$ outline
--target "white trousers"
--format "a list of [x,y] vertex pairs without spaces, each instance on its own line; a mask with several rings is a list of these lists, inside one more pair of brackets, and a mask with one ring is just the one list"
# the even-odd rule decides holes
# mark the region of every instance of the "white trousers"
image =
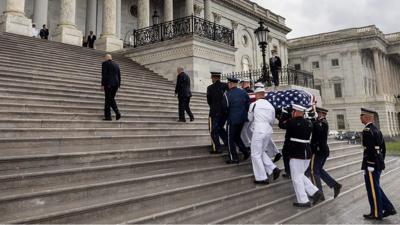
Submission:
[[[246,122],[243,127],[241,134],[241,138],[246,147],[251,147],[251,142],[253,133],[251,130],[251,123],[247,122]],[[264,145],[264,151],[266,151],[267,155],[271,158],[275,157],[276,154],[280,153],[274,142],[274,141],[266,139],[266,143]]]
[[272,140],[271,138],[272,134],[259,132],[254,132],[252,136],[251,143],[251,155],[253,170],[256,182],[257,181],[259,181],[266,180],[276,167],[268,156],[265,151],[265,149]]
[[312,182],[305,176],[305,172],[309,166],[310,160],[290,159],[290,170],[293,184],[298,203],[305,203],[309,202],[308,196],[313,196],[318,190],[318,188],[312,184]]

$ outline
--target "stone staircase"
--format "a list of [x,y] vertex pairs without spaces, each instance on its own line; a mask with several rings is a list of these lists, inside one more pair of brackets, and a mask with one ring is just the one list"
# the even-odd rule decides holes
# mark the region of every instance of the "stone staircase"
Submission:
[[[0,34],[0,223],[91,223],[275,223],[304,211],[291,207],[294,192],[290,180],[280,179],[267,186],[254,186],[250,160],[235,166],[223,164],[225,155],[208,155],[210,141],[207,122],[208,108],[203,93],[194,93],[191,104],[196,120],[191,123],[177,123],[177,102],[173,94],[174,84],[159,75],[120,55],[114,55],[114,59],[120,64],[122,73],[122,86],[116,98],[124,118],[119,121],[107,122],[101,121],[104,97],[100,87],[100,68],[104,52],[5,33]],[[361,147],[330,139],[331,155],[325,168],[344,185],[344,191],[350,191],[363,181],[360,175]],[[399,162],[396,158],[388,159],[388,170],[398,175]],[[282,146],[284,133],[275,127],[274,138],[278,146]],[[282,161],[277,164],[282,168]]]

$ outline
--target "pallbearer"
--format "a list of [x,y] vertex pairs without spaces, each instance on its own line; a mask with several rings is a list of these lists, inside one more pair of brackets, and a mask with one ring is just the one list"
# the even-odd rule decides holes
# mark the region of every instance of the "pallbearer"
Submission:
[[284,138],[288,140],[288,149],[290,160],[290,171],[294,188],[296,193],[297,201],[293,203],[294,206],[301,207],[308,207],[312,206],[311,202],[309,201],[308,196],[312,196],[313,202],[315,204],[322,198],[322,194],[305,175],[305,173],[309,166],[311,154],[310,139],[312,131],[312,122],[304,118],[305,108],[299,105],[293,104],[292,107],[292,119],[287,122],[286,134]]
[[[342,185],[335,181],[323,168],[326,161],[329,156],[330,151],[327,142],[329,130],[329,126],[326,117],[328,110],[326,109],[317,107],[316,110],[318,115],[317,119],[313,123],[313,130],[311,142],[312,154],[310,166],[310,177],[313,184],[317,186],[319,190],[323,193],[321,182],[321,178],[329,187],[334,189],[334,199],[339,195]],[[324,194],[320,200],[325,200]]]
[[380,187],[380,179],[381,171],[385,169],[385,165],[384,161],[386,152],[385,142],[381,132],[374,124],[374,116],[378,114],[372,110],[361,108],[360,120],[365,126],[362,135],[362,139],[364,150],[362,165],[362,170],[364,170],[364,175],[366,188],[370,205],[370,213],[363,215],[365,219],[374,220],[382,220],[382,218],[396,214],[396,210],[383,191]]
[[226,116],[223,110],[222,106],[224,98],[224,94],[228,89],[228,84],[220,82],[221,73],[217,72],[211,72],[212,85],[208,86],[207,91],[207,101],[210,108],[209,115],[209,128],[212,142],[212,146],[211,153],[216,154],[222,153],[221,149],[220,138],[222,139],[225,145],[227,145],[227,134],[224,127],[226,120]]

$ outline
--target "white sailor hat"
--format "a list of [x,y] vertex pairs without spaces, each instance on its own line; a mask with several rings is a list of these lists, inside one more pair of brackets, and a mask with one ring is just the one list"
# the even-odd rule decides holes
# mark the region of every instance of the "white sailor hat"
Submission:
[[248,78],[244,78],[240,81],[243,82],[250,82],[250,79]]
[[266,92],[265,88],[261,87],[257,87],[254,91],[255,95],[257,93],[263,92]]
[[260,82],[257,83],[253,86],[256,88],[260,87],[264,88],[264,84]]
[[300,105],[296,104],[292,104],[292,109],[298,111],[302,112],[306,112],[308,110],[306,108]]

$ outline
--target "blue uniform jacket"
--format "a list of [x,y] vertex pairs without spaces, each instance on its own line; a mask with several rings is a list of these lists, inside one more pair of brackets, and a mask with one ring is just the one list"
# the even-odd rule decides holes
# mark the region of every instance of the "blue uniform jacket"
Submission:
[[245,123],[248,119],[248,112],[250,103],[250,99],[247,93],[244,91],[238,88],[233,88],[226,92],[225,94],[223,104],[223,108],[226,113],[227,117],[227,120],[228,124],[238,124]]

